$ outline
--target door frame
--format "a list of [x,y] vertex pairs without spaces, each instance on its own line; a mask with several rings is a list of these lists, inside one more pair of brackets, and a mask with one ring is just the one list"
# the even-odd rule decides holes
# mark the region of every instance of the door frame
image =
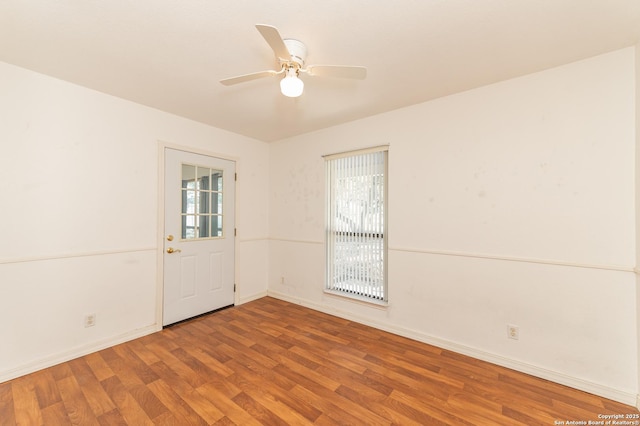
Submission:
[[[240,162],[238,157],[198,148],[191,146],[181,145],[158,140],[158,174],[157,178],[158,182],[157,228],[156,251],[156,301],[155,324],[158,331],[163,328],[164,275],[164,251],[165,191],[164,178],[165,180],[165,151],[167,148],[221,159],[235,162],[235,168],[236,174],[238,173]],[[234,235],[235,242],[234,247],[234,282],[238,272],[237,263],[238,248],[237,237]],[[236,181],[235,190],[234,221],[237,229],[238,185],[238,181]],[[234,294],[234,304],[238,305],[238,286]]]

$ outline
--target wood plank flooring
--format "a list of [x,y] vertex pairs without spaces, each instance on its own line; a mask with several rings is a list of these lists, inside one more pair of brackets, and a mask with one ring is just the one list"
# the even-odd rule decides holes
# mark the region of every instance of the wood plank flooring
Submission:
[[271,425],[553,425],[568,421],[598,421],[600,415],[637,415],[635,408],[441,349],[272,298],[268,297],[195,319],[142,338],[107,349],[7,382],[0,384],[0,425],[23,425]]

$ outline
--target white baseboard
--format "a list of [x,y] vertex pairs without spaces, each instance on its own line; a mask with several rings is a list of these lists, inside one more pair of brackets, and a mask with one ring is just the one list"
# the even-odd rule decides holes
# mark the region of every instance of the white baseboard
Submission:
[[366,325],[398,335],[488,362],[560,384],[636,407],[640,408],[640,395],[635,394],[588,381],[534,365],[515,360],[442,339],[434,337],[418,331],[374,321],[354,315],[350,312],[313,302],[270,290],[267,295],[275,298],[307,307],[322,312]]
[[252,295],[243,297],[236,300],[236,305],[240,305],[246,303],[265,297],[268,295],[266,291]]
[[0,383],[4,382],[74,359],[113,346],[151,334],[162,329],[162,327],[155,324],[144,328],[139,329],[110,338],[80,346],[64,352],[56,354],[24,364],[15,368],[5,371],[0,371]]

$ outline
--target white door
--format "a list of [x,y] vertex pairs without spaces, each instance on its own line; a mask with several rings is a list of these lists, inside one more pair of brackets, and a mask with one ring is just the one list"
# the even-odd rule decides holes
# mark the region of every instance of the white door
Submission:
[[235,162],[178,150],[165,148],[165,167],[164,280],[163,325],[169,325],[214,310],[234,304],[234,246],[235,166]]

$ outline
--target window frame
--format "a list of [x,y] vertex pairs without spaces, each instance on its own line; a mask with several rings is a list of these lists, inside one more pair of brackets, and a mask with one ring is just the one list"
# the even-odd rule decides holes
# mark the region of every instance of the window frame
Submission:
[[[325,208],[325,272],[324,293],[339,296],[358,301],[379,305],[387,306],[389,301],[388,280],[388,181],[389,145],[379,146],[327,155],[323,156],[325,160],[326,187]],[[332,218],[335,211],[335,201],[336,177],[331,174],[332,166],[330,161],[351,157],[356,157],[378,152],[382,153],[382,206],[381,219],[382,224],[381,233],[378,228],[372,232],[368,232],[363,229],[347,232],[336,228],[333,224]],[[368,259],[367,267],[371,269],[373,264],[381,269],[381,298],[372,294],[378,290],[367,290],[364,294],[350,289],[336,287],[335,274],[335,264],[336,256],[334,252],[335,246],[334,236],[341,233],[361,238],[355,242],[359,251],[366,238],[381,238],[381,259]],[[366,175],[359,175],[365,179],[369,177],[373,180],[376,172]]]

